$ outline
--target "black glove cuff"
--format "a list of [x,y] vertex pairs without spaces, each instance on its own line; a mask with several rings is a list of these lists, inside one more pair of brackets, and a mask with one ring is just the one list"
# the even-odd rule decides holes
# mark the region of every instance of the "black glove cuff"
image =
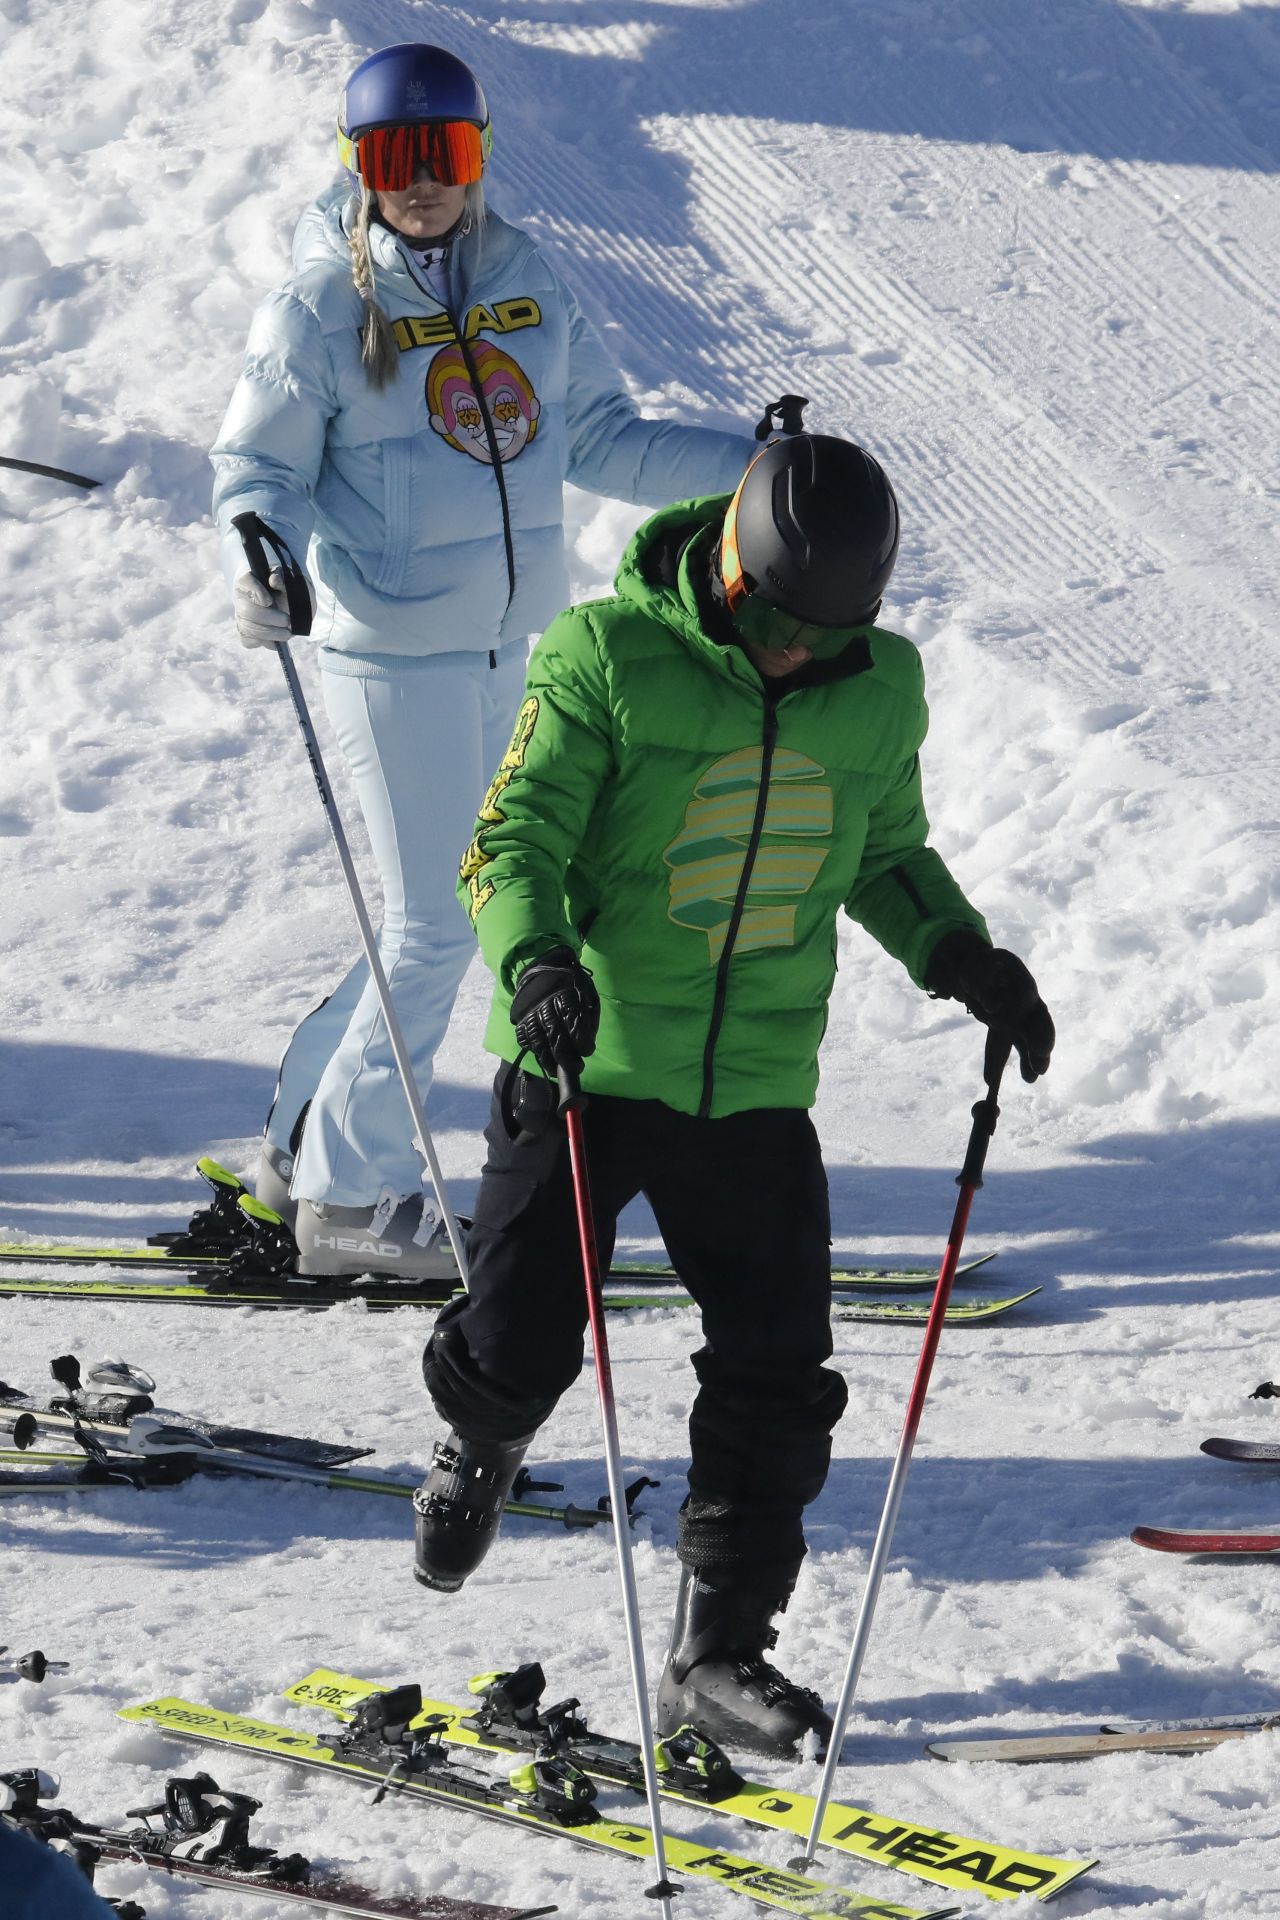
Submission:
[[965,999],[969,991],[969,969],[974,958],[980,960],[992,951],[991,945],[972,929],[960,928],[943,935],[934,948],[926,965],[924,981],[926,991],[936,998]]

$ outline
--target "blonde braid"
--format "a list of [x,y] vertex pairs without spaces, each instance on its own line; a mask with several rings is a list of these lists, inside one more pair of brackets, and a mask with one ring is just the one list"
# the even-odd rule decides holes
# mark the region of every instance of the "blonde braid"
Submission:
[[353,264],[353,282],[366,308],[361,337],[361,356],[370,385],[377,389],[385,388],[397,370],[399,355],[390,320],[376,300],[373,259],[370,241],[370,215],[374,200],[371,190],[362,183],[359,203],[349,238]]

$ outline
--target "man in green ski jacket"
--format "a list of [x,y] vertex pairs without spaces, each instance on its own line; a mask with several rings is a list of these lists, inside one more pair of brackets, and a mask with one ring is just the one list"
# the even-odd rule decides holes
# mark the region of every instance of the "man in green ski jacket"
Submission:
[[733,497],[683,502],[642,526],[621,563],[614,597],[569,609],[547,631],[531,657],[524,706],[462,862],[460,891],[497,984],[486,1044],[501,1056],[469,1251],[469,1293],[442,1312],[423,1361],[428,1390],[451,1431],[416,1499],[416,1574],[426,1586],[455,1591],[484,1556],[527,1445],[581,1369],[586,1316],[565,1132],[555,1122],[557,1064],[581,1070],[601,1262],[610,1260],[618,1212],[645,1192],[674,1263],[703,1313],[688,1486],[677,1535],[682,1574],[672,1646],[657,1698],[660,1733],[692,1721],[713,1738],[781,1753],[831,1726],[816,1695],[787,1681],[765,1658],[805,1553],[801,1514],[822,1488],[847,1386],[830,1367],[830,1226],[825,1173],[811,1117],[842,907],[926,989],[1011,1032],[1027,1079],[1046,1070],[1054,1039],[1051,1019],[1022,961],[991,945],[985,924],[928,843],[917,756],[927,728],[921,661],[912,643],[873,624],[898,554],[898,504],[879,465],[859,447],[805,433],[767,445]]

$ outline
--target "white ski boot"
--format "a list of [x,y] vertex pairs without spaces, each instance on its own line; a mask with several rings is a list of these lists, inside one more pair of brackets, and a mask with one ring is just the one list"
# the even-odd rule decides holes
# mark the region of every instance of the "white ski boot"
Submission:
[[311,1277],[356,1277],[370,1273],[411,1282],[434,1280],[457,1283],[460,1276],[445,1224],[432,1210],[426,1213],[421,1194],[401,1198],[387,1189],[377,1202],[355,1207],[338,1207],[298,1200],[294,1231],[298,1248],[297,1273]]

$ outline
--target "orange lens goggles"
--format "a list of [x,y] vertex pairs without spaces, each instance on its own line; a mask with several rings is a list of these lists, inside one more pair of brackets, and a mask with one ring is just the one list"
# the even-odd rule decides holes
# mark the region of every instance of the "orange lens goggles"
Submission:
[[472,184],[481,180],[489,142],[488,132],[467,121],[425,121],[380,128],[364,133],[354,143],[355,165],[363,182],[374,191],[402,192],[411,185],[420,167],[426,167],[437,182],[452,186]]

